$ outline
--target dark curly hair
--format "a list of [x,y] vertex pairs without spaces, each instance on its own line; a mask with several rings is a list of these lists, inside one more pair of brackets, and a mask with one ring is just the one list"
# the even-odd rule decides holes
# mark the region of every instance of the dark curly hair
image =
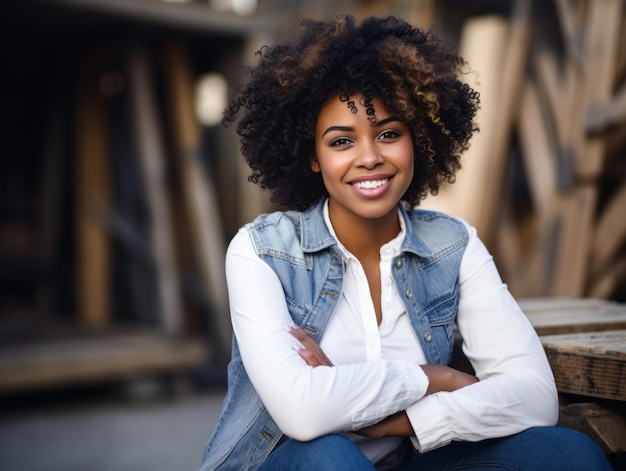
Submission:
[[454,182],[455,172],[460,168],[460,155],[468,148],[470,138],[477,129],[473,122],[479,103],[479,94],[458,78],[464,61],[431,32],[424,32],[395,17],[365,19],[360,25],[350,16],[337,16],[334,21],[303,20],[297,38],[288,44],[264,47],[258,53],[260,59],[256,66],[246,68],[246,82],[236,93],[231,105],[224,111],[224,125],[236,121],[239,111],[244,111],[236,129],[241,142],[241,151],[252,171],[248,179],[262,188],[271,190],[273,201],[298,210],[305,210],[327,194],[320,174],[311,171],[310,162],[315,153],[314,132],[319,111],[330,96],[337,93],[348,106],[355,106],[349,97],[360,92],[368,115],[374,117],[372,98],[377,97],[394,113],[407,124],[412,134],[415,156],[415,169],[413,181],[401,200],[410,206],[417,205],[429,192],[436,194],[442,181]]

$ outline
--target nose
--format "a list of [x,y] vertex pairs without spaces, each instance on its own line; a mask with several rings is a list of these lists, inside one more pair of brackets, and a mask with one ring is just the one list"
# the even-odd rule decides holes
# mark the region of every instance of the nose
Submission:
[[360,166],[364,167],[368,169],[372,169],[382,162],[384,160],[375,143],[364,143],[359,154],[356,164]]

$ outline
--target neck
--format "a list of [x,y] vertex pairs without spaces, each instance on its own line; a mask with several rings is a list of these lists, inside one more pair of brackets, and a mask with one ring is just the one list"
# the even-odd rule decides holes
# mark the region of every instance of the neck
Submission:
[[400,233],[400,225],[398,217],[397,209],[394,209],[384,216],[379,218],[371,219],[362,218],[355,215],[348,215],[344,214],[333,217],[333,212],[329,211],[331,222],[338,239],[351,253],[361,260],[362,259],[372,257],[379,257],[379,250],[381,246],[393,239]]

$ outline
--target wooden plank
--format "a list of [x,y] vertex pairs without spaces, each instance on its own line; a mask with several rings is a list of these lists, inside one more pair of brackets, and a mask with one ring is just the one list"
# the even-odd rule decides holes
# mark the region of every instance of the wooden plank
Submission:
[[592,237],[592,230],[594,223],[594,212],[597,204],[598,190],[594,185],[582,185],[563,195],[559,202],[558,215],[558,228],[554,275],[551,281],[550,294],[554,296],[579,297],[584,295],[588,274],[589,253]]
[[158,306],[161,325],[170,333],[180,333],[184,329],[180,284],[176,259],[172,217],[169,199],[169,191],[163,142],[161,138],[162,134],[160,127],[158,107],[155,100],[155,92],[152,78],[153,70],[146,52],[137,45],[130,49],[129,66],[129,76],[131,91],[133,117],[138,139],[139,154],[150,214],[149,229],[150,244],[156,265],[158,289],[157,294],[159,301]]
[[[553,241],[555,220],[557,215],[558,203],[557,165],[558,157],[558,145],[556,138],[552,136],[550,130],[555,128],[549,110],[542,109],[538,87],[532,80],[528,80],[524,87],[518,120],[519,137],[523,160],[532,197],[534,218],[532,232],[532,243],[520,257],[520,263],[525,269],[523,273],[524,279],[523,283],[524,291],[515,291],[520,295],[549,295],[551,268],[555,258]],[[506,217],[500,216],[500,226]],[[503,241],[498,236],[498,245]]]
[[573,92],[575,79],[575,74],[571,67],[566,67],[562,72],[556,55],[545,51],[537,51],[533,57],[533,66],[537,76],[537,86],[541,101],[551,117],[550,122],[554,127],[554,133],[560,149],[564,142],[569,121],[568,114],[568,105],[571,101],[571,97]]
[[117,321],[125,322],[130,321],[137,325],[158,326],[161,321],[161,314],[155,258],[149,240],[150,217],[145,186],[141,176],[139,152],[139,132],[134,128],[131,104],[132,88],[127,65],[127,52],[125,44],[116,44],[114,48],[113,61],[101,81],[108,97],[108,108],[110,116],[110,139],[115,182],[114,192],[115,208],[101,213],[101,217],[114,243],[114,261],[113,288],[116,302],[115,317]]
[[60,262],[59,251],[59,242],[61,238],[61,224],[66,208],[62,203],[63,189],[67,183],[67,165],[70,145],[68,135],[68,130],[71,126],[72,117],[66,105],[67,101],[72,99],[71,74],[66,67],[59,67],[53,74],[51,97],[49,107],[46,111],[45,126],[45,133],[43,139],[42,187],[41,191],[40,222],[38,250],[43,261],[49,271],[38,288],[37,297],[37,314],[42,318],[49,318],[55,310],[58,297],[58,283],[57,275]]
[[561,298],[549,303],[542,299],[521,301],[520,306],[535,329],[539,336],[549,335],[626,329],[626,305],[596,299],[580,300]]
[[601,404],[592,402],[565,404],[560,409],[559,421],[558,425],[575,429],[587,435],[602,448],[605,453],[617,453],[626,451],[626,416]]
[[202,163],[200,154],[202,145],[200,128],[194,113],[194,79],[188,54],[181,44],[172,42],[165,47],[165,70],[169,109],[173,119],[175,150],[179,174],[185,214],[189,225],[192,246],[204,288],[213,307],[212,318],[208,320],[214,329],[213,333],[217,349],[228,352],[232,333],[229,312],[224,269],[225,245],[216,192],[207,169]]
[[565,63],[565,77],[573,83],[564,105],[565,113],[560,116],[565,124],[559,127],[561,156],[559,160],[559,182],[562,193],[559,209],[558,228],[554,271],[549,294],[556,296],[581,296],[585,294],[593,225],[598,195],[597,180],[604,162],[605,144],[601,138],[587,138],[583,130],[587,108],[591,103],[600,102],[610,97],[618,36],[617,26],[621,21],[621,0],[601,0],[596,2],[588,2],[584,21],[580,23],[585,27],[582,69],[570,60]]
[[566,51],[569,57],[579,66],[581,67],[583,51],[583,35],[577,17],[583,6],[583,2],[579,0],[555,0],[555,6],[562,33],[563,41],[566,47]]
[[557,146],[548,132],[550,128],[547,124],[541,109],[540,97],[534,82],[530,80],[525,83],[520,108],[519,126],[520,140],[526,172],[535,210],[540,220],[545,220],[551,218],[557,193],[557,179],[556,170]]
[[[615,71],[617,65],[618,45],[623,8],[623,0],[597,0],[588,3],[589,10],[585,33],[586,40],[584,54],[584,61],[585,77],[583,89],[583,103],[587,107],[596,103],[602,103],[611,100],[613,92]],[[583,140],[583,146],[576,154],[576,174],[584,179],[596,178],[600,175],[604,161],[604,140],[600,137]],[[580,120],[583,124],[585,119],[584,113]]]
[[477,224],[478,231],[487,247],[492,246],[494,242],[496,217],[499,210],[512,127],[520,100],[524,74],[531,37],[530,14],[530,0],[514,0],[510,21],[510,32],[507,42],[502,79],[502,86],[499,93],[498,105],[495,111],[497,117],[494,122],[493,139],[488,149],[488,165],[486,169],[485,182],[489,182],[478,209]]
[[590,298],[554,297],[541,297],[539,298],[522,298],[518,300],[518,304],[526,314],[541,312],[561,311],[565,310],[570,311],[581,311],[589,312],[596,308],[600,308],[613,303],[604,299]]
[[247,15],[235,15],[228,12],[221,12],[209,7],[205,2],[186,2],[181,6],[181,1],[157,2],[141,0],[43,0],[47,2],[56,3],[69,7],[113,17],[119,17],[150,24],[165,25],[181,31],[198,31],[211,34],[238,35],[244,36],[253,33],[281,30],[281,16],[275,11],[270,15],[261,14]]
[[603,131],[610,126],[626,120],[626,83],[620,89],[610,100],[602,103],[592,103],[587,111],[585,127],[587,133],[598,133]]
[[[531,262],[528,257],[528,245],[521,234],[533,230],[532,221],[527,220],[520,223],[514,220],[513,215],[507,212],[502,212],[497,229],[497,242],[494,248],[494,257],[502,275],[508,285],[510,290],[518,296],[542,296],[546,294],[542,290],[545,286],[545,281],[542,285],[542,272],[537,265]],[[530,272],[536,273],[540,276],[534,277],[528,276]],[[539,261],[539,257],[533,257],[534,261]]]
[[[489,15],[471,18],[464,24],[460,41],[459,53],[469,64],[470,72],[465,77],[469,84],[480,93],[481,107],[476,114],[476,122],[481,131],[473,136],[470,148],[462,156],[462,167],[457,174],[455,183],[451,185],[444,185],[437,196],[430,195],[419,205],[424,208],[437,210],[463,218],[476,227],[480,222],[480,216],[487,186],[487,170],[491,163],[489,159],[489,150],[495,137],[499,103],[509,26],[505,18],[495,15]],[[479,236],[483,237],[484,228],[478,227]]]
[[85,384],[132,378],[142,375],[152,375],[191,370],[202,365],[207,360],[207,352],[203,342],[198,340],[164,335],[154,332],[137,332],[132,333],[93,335],[73,338],[62,341],[46,341],[0,349],[0,393],[12,393],[28,390],[39,390],[52,387]]
[[591,277],[599,276],[601,271],[615,256],[626,240],[626,219],[625,215],[626,201],[626,183],[625,181],[605,206],[596,227],[591,250]]
[[609,298],[615,295],[616,291],[621,282],[622,286],[626,278],[626,256],[623,255],[619,258],[613,259],[610,264],[599,273],[598,276],[590,280],[590,285],[588,290],[590,296]]
[[559,392],[615,400],[626,401],[626,330],[613,330],[599,332],[542,336],[540,338],[551,366]]
[[619,41],[618,50],[622,52],[618,54],[617,59],[617,63],[615,71],[616,72],[615,79],[615,83],[619,83],[626,80],[626,54],[622,53],[626,49],[626,8],[623,8],[622,15],[620,31],[620,37]]
[[109,323],[112,308],[110,284],[110,275],[111,271],[109,238],[99,221],[98,212],[111,205],[111,181],[106,100],[98,88],[98,80],[105,66],[107,58],[103,49],[91,49],[84,56],[76,119],[76,152],[75,173],[76,231],[77,243],[76,261],[77,307],[79,320],[86,326],[101,327]]

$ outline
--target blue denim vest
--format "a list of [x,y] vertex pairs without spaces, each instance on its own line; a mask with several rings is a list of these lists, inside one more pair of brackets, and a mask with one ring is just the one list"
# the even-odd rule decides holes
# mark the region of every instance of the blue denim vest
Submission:
[[[469,237],[463,223],[440,213],[421,210],[408,211],[400,209],[406,224],[406,235],[400,255],[393,259],[392,272],[398,292],[403,300],[413,328],[429,364],[446,364],[450,361],[454,338],[454,325],[459,297],[458,282],[460,264]],[[260,216],[248,226],[256,253],[269,264],[281,280],[291,317],[319,342],[341,294],[344,270],[343,260],[336,242],[325,226],[321,202],[305,212],[278,212]],[[232,357],[228,367],[228,389],[218,423],[204,450],[204,462],[199,470],[254,470],[259,466],[281,439],[282,433],[269,415],[251,383],[243,366],[236,339],[233,339]]]

